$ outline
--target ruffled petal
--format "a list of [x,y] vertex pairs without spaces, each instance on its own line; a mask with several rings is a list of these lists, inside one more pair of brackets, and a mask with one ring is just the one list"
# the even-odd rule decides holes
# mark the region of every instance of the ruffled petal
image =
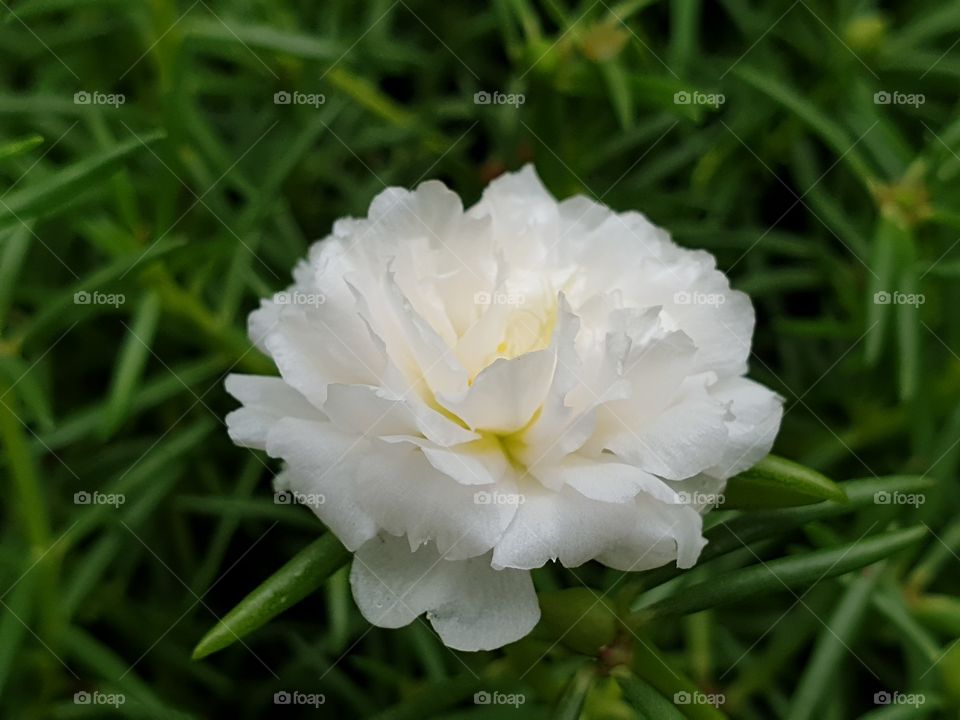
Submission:
[[569,487],[557,492],[538,487],[526,488],[515,517],[495,548],[492,561],[494,566],[533,569],[557,559],[566,567],[576,567],[594,558],[619,569],[642,570],[660,566],[677,558],[681,567],[691,567],[703,545],[700,515],[690,507],[663,503],[643,493],[626,503],[608,503],[589,499]]
[[512,433],[524,427],[543,402],[550,384],[555,360],[555,353],[551,348],[528,353],[512,359],[500,358],[479,374],[469,389],[460,395],[441,395],[437,397],[443,405],[473,429],[504,434]]
[[495,438],[489,436],[452,447],[439,446],[427,439],[408,435],[383,436],[382,440],[389,443],[408,443],[419,447],[430,464],[436,469],[464,485],[486,485],[502,482],[515,475],[501,445]]
[[703,378],[691,378],[684,382],[684,389],[674,403],[646,425],[631,427],[615,416],[609,424],[616,429],[605,443],[606,448],[615,454],[651,473],[667,479],[677,480],[692,476],[712,466],[723,453],[728,441],[726,421],[728,415],[726,406],[709,395]]
[[423,546],[412,552],[402,538],[383,535],[367,543],[356,553],[350,576],[354,597],[361,612],[368,621],[380,627],[395,628],[405,626],[424,612],[446,646],[463,651],[492,650],[525,637],[539,621],[540,612],[532,581],[528,572],[510,569],[496,570],[491,567],[489,555],[458,561],[443,559],[432,545]]
[[566,456],[561,463],[537,469],[536,474],[543,484],[556,491],[566,484],[587,498],[610,503],[627,503],[642,492],[666,503],[679,503],[678,496],[663,480],[635,466],[604,458],[589,458],[575,455]]
[[734,419],[727,423],[729,436],[720,461],[708,470],[709,474],[724,480],[753,466],[769,453],[779,429],[783,414],[783,399],[771,390],[747,378],[738,377],[722,380],[710,389],[711,396],[717,401],[727,404]]
[[275,422],[284,417],[297,417],[318,420],[324,419],[322,412],[312,405],[299,393],[279,378],[275,377],[235,374],[230,374],[225,381],[226,391],[242,403],[243,407],[228,414],[225,420],[230,438],[238,445],[263,450],[266,445],[267,434]]
[[266,449],[270,456],[283,459],[288,466],[275,482],[275,488],[315,497],[322,496],[324,501],[309,503],[309,507],[336,535],[348,549],[355,550],[375,535],[378,529],[373,517],[364,505],[356,478],[359,460],[369,451],[370,442],[339,430],[329,422],[317,422],[287,417],[277,422],[268,434]]
[[[419,450],[406,445],[376,441],[357,465],[355,481],[358,495],[363,505],[381,528],[394,535],[405,535],[413,548],[430,541],[449,559],[464,559],[487,553],[500,538],[516,511],[516,505],[486,502],[484,493],[469,485],[461,484],[433,467]],[[509,482],[500,482],[502,493],[515,492]]]

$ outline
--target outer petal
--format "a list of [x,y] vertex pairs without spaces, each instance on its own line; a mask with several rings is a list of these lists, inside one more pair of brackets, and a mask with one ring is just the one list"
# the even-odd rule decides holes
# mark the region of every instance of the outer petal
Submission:
[[[419,450],[403,444],[393,445],[376,440],[358,464],[355,479],[363,506],[383,529],[393,535],[407,535],[412,549],[427,542],[433,542],[448,559],[466,559],[485,553],[493,547],[509,524],[516,511],[516,505],[485,502],[487,493],[480,496],[475,488],[461,484],[434,468]],[[512,493],[512,483],[502,481],[498,487],[502,493]]]
[[769,389],[749,379],[740,377],[723,380],[711,388],[711,396],[721,402],[728,403],[735,420],[728,423],[729,438],[720,461],[706,472],[724,480],[747,469],[758,462],[770,452],[783,415],[783,399]]
[[726,484],[725,480],[706,474],[700,474],[678,481],[668,481],[668,485],[677,492],[678,502],[694,509],[702,514],[716,507],[720,502]]
[[328,422],[322,423],[286,417],[275,424],[268,436],[266,450],[272,456],[284,459],[289,467],[275,481],[276,490],[290,490],[308,495],[322,495],[325,502],[309,505],[315,514],[332,530],[348,549],[355,550],[375,535],[377,526],[372,516],[364,506],[358,492],[359,488],[355,480],[359,460],[365,452],[369,452],[370,442],[341,431]]
[[588,458],[572,454],[563,459],[560,463],[537,470],[537,477],[548,487],[557,490],[567,484],[588,499],[611,503],[627,503],[642,492],[667,503],[679,503],[678,496],[663,480],[635,466],[599,458]]
[[324,419],[322,412],[312,405],[299,393],[278,377],[232,374],[227,377],[225,384],[227,392],[240,401],[244,406],[226,415],[226,422],[229,435],[237,445],[264,450],[266,446],[267,434],[275,422],[284,417],[297,417],[318,420]]
[[420,451],[407,445],[394,445],[339,430],[331,424],[287,418],[277,422],[268,437],[267,450],[270,455],[284,459],[302,485],[292,488],[308,494],[324,494],[328,501],[313,509],[350,549],[355,549],[359,541],[367,541],[378,528],[397,535],[407,535],[414,547],[432,540],[448,558],[467,558],[486,553],[497,541],[515,513],[515,505],[478,502],[473,488],[460,484],[433,468]]
[[645,427],[629,427],[619,417],[613,420],[621,426],[605,445],[617,455],[649,472],[670,480],[677,480],[692,476],[711,466],[721,456],[728,441],[728,431],[725,422],[728,416],[725,406],[708,395],[702,378],[687,378],[685,389],[675,403]]
[[465,651],[493,650],[523,637],[538,623],[540,613],[533,585],[529,573],[517,570],[496,570],[491,567],[489,555],[462,561],[443,560],[433,546],[423,546],[412,553],[404,539],[388,536],[381,536],[370,541],[356,553],[351,572],[351,583],[355,600],[364,617],[375,625],[391,628],[407,625],[424,612],[446,646]]
[[[675,560],[678,568],[690,568],[695,564],[706,542],[702,535],[702,517],[695,508],[683,505],[675,506],[658,504],[656,508],[647,508],[654,514],[652,518],[644,513],[637,513],[633,527],[596,558],[600,562],[612,568],[624,571],[641,571]],[[655,500],[644,500],[648,506],[654,504]]]
[[413,434],[422,434],[430,441],[443,447],[476,441],[479,436],[457,424],[437,411],[421,403],[418,397],[409,392],[407,397],[398,398],[392,397],[390,392],[373,386],[335,384],[329,387],[327,402],[323,404],[324,411],[336,425],[347,431],[371,437]]
[[531,165],[526,165],[519,172],[505,174],[492,181],[484,191],[481,201],[468,211],[471,217],[490,217],[494,240],[510,264],[530,268],[542,267],[549,252],[559,236],[559,214],[557,202],[544,186]]
[[385,360],[382,348],[371,335],[367,326],[359,317],[350,318],[340,313],[285,307],[280,313],[277,326],[266,335],[265,344],[285,381],[319,407],[325,401],[327,386],[331,382],[352,383],[376,383],[382,373]]
[[534,486],[525,489],[524,501],[494,551],[493,566],[526,569],[537,568],[552,560],[559,560],[564,566],[575,567],[595,558],[616,568],[641,570],[659,566],[676,559],[682,568],[694,563],[703,543],[700,533],[702,520],[699,514],[691,507],[665,504],[641,493],[630,503],[609,503],[590,500],[568,487],[556,492]]
[[[688,287],[682,288],[672,299],[670,314],[682,329],[693,338],[698,348],[697,369],[701,371],[709,370],[717,372],[720,376],[741,374],[746,371],[755,321],[753,306],[748,296],[742,292],[730,289],[729,280],[720,272],[712,267]],[[682,304],[676,301],[683,298],[707,298],[712,300],[707,302]],[[710,265],[715,262],[711,256]]]

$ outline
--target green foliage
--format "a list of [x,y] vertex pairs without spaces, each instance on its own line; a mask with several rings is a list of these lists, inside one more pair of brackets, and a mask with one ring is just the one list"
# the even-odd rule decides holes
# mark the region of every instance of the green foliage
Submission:
[[842,500],[847,499],[842,489],[829,479],[814,470],[771,454],[746,471],[730,479],[724,493],[723,509],[752,509],[796,506],[815,503],[824,500]]
[[241,640],[242,636],[257,629],[282,612],[319,589],[330,575],[346,563],[350,555],[334,536],[328,533],[308,546],[261,584],[212,628],[198,644],[192,655],[194,659],[199,659]]
[[[960,486],[960,284],[960,123],[957,119],[960,11],[950,3],[762,2],[510,0],[471,5],[410,0],[389,2],[10,0],[0,27],[0,478],[0,717],[101,717],[113,707],[75,702],[75,692],[124,697],[122,717],[270,717],[278,691],[323,694],[323,706],[288,708],[308,716],[405,718],[956,717],[960,702]],[[234,405],[222,388],[227,372],[275,372],[246,338],[245,317],[261,298],[285,286],[295,261],[343,215],[360,215],[382,187],[440,177],[472,203],[492,176],[530,161],[557,195],[584,193],[617,208],[641,210],[687,246],[707,249],[758,310],[750,373],[787,399],[777,456],[730,483],[726,504],[704,519],[708,544],[697,567],[624,574],[595,565],[535,570],[546,619],[531,636],[498,653],[453,653],[420,621],[402,630],[372,630],[351,602],[345,552],[306,509],[273,502],[273,461],[230,444],[221,420]],[[523,95],[523,104],[475,104],[481,91]],[[281,91],[315,97],[310,104],[274,102]]]

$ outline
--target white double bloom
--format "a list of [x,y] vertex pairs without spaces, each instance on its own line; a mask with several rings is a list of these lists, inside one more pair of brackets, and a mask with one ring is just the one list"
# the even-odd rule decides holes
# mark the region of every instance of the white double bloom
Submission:
[[[312,509],[355,555],[351,576],[354,597],[365,618],[382,627],[403,627],[424,611],[446,645],[463,650],[492,649],[525,636],[540,615],[529,571],[555,559],[571,568],[592,559],[621,570],[644,570],[674,561],[682,568],[694,565],[703,546],[701,507],[682,500],[721,493],[725,480],[767,454],[780,424],[783,403],[774,393],[745,377],[755,314],[747,295],[732,290],[709,253],[682,249],[638,212],[617,213],[580,195],[557,203],[529,166],[492,182],[476,205],[465,212],[458,196],[439,182],[424,182],[414,192],[390,187],[374,199],[366,219],[342,219],[296,268],[289,294],[324,297],[324,303],[263,303],[248,322],[252,340],[275,361],[281,377],[230,375],[226,389],[244,405],[226,418],[233,440],[285,461],[276,489],[324,496]],[[690,303],[695,296],[723,297],[723,302]]]

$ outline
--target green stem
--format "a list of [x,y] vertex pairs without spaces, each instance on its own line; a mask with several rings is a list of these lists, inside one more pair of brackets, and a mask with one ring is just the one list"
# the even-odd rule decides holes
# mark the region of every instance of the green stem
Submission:
[[0,383],[0,440],[6,452],[7,467],[13,483],[14,505],[20,514],[30,550],[29,562],[25,563],[27,572],[37,573],[39,608],[41,632],[49,637],[52,633],[59,595],[57,591],[57,579],[61,549],[51,547],[51,533],[49,515],[44,499],[35,462],[31,454],[25,432],[26,427],[17,414],[18,404],[12,387],[6,383]]
[[4,382],[0,386],[0,437],[6,450],[8,467],[17,500],[15,504],[21,515],[28,540],[35,558],[40,556],[47,548],[50,541],[50,531],[49,518],[40,487],[39,479],[24,431],[25,427],[16,413],[17,403],[11,387]]
[[693,720],[721,720],[727,717],[717,708],[703,701],[708,698],[693,681],[674,667],[650,640],[638,637],[638,641],[634,645],[634,656],[633,669],[637,676],[648,683],[666,697],[674,699],[682,713]]

